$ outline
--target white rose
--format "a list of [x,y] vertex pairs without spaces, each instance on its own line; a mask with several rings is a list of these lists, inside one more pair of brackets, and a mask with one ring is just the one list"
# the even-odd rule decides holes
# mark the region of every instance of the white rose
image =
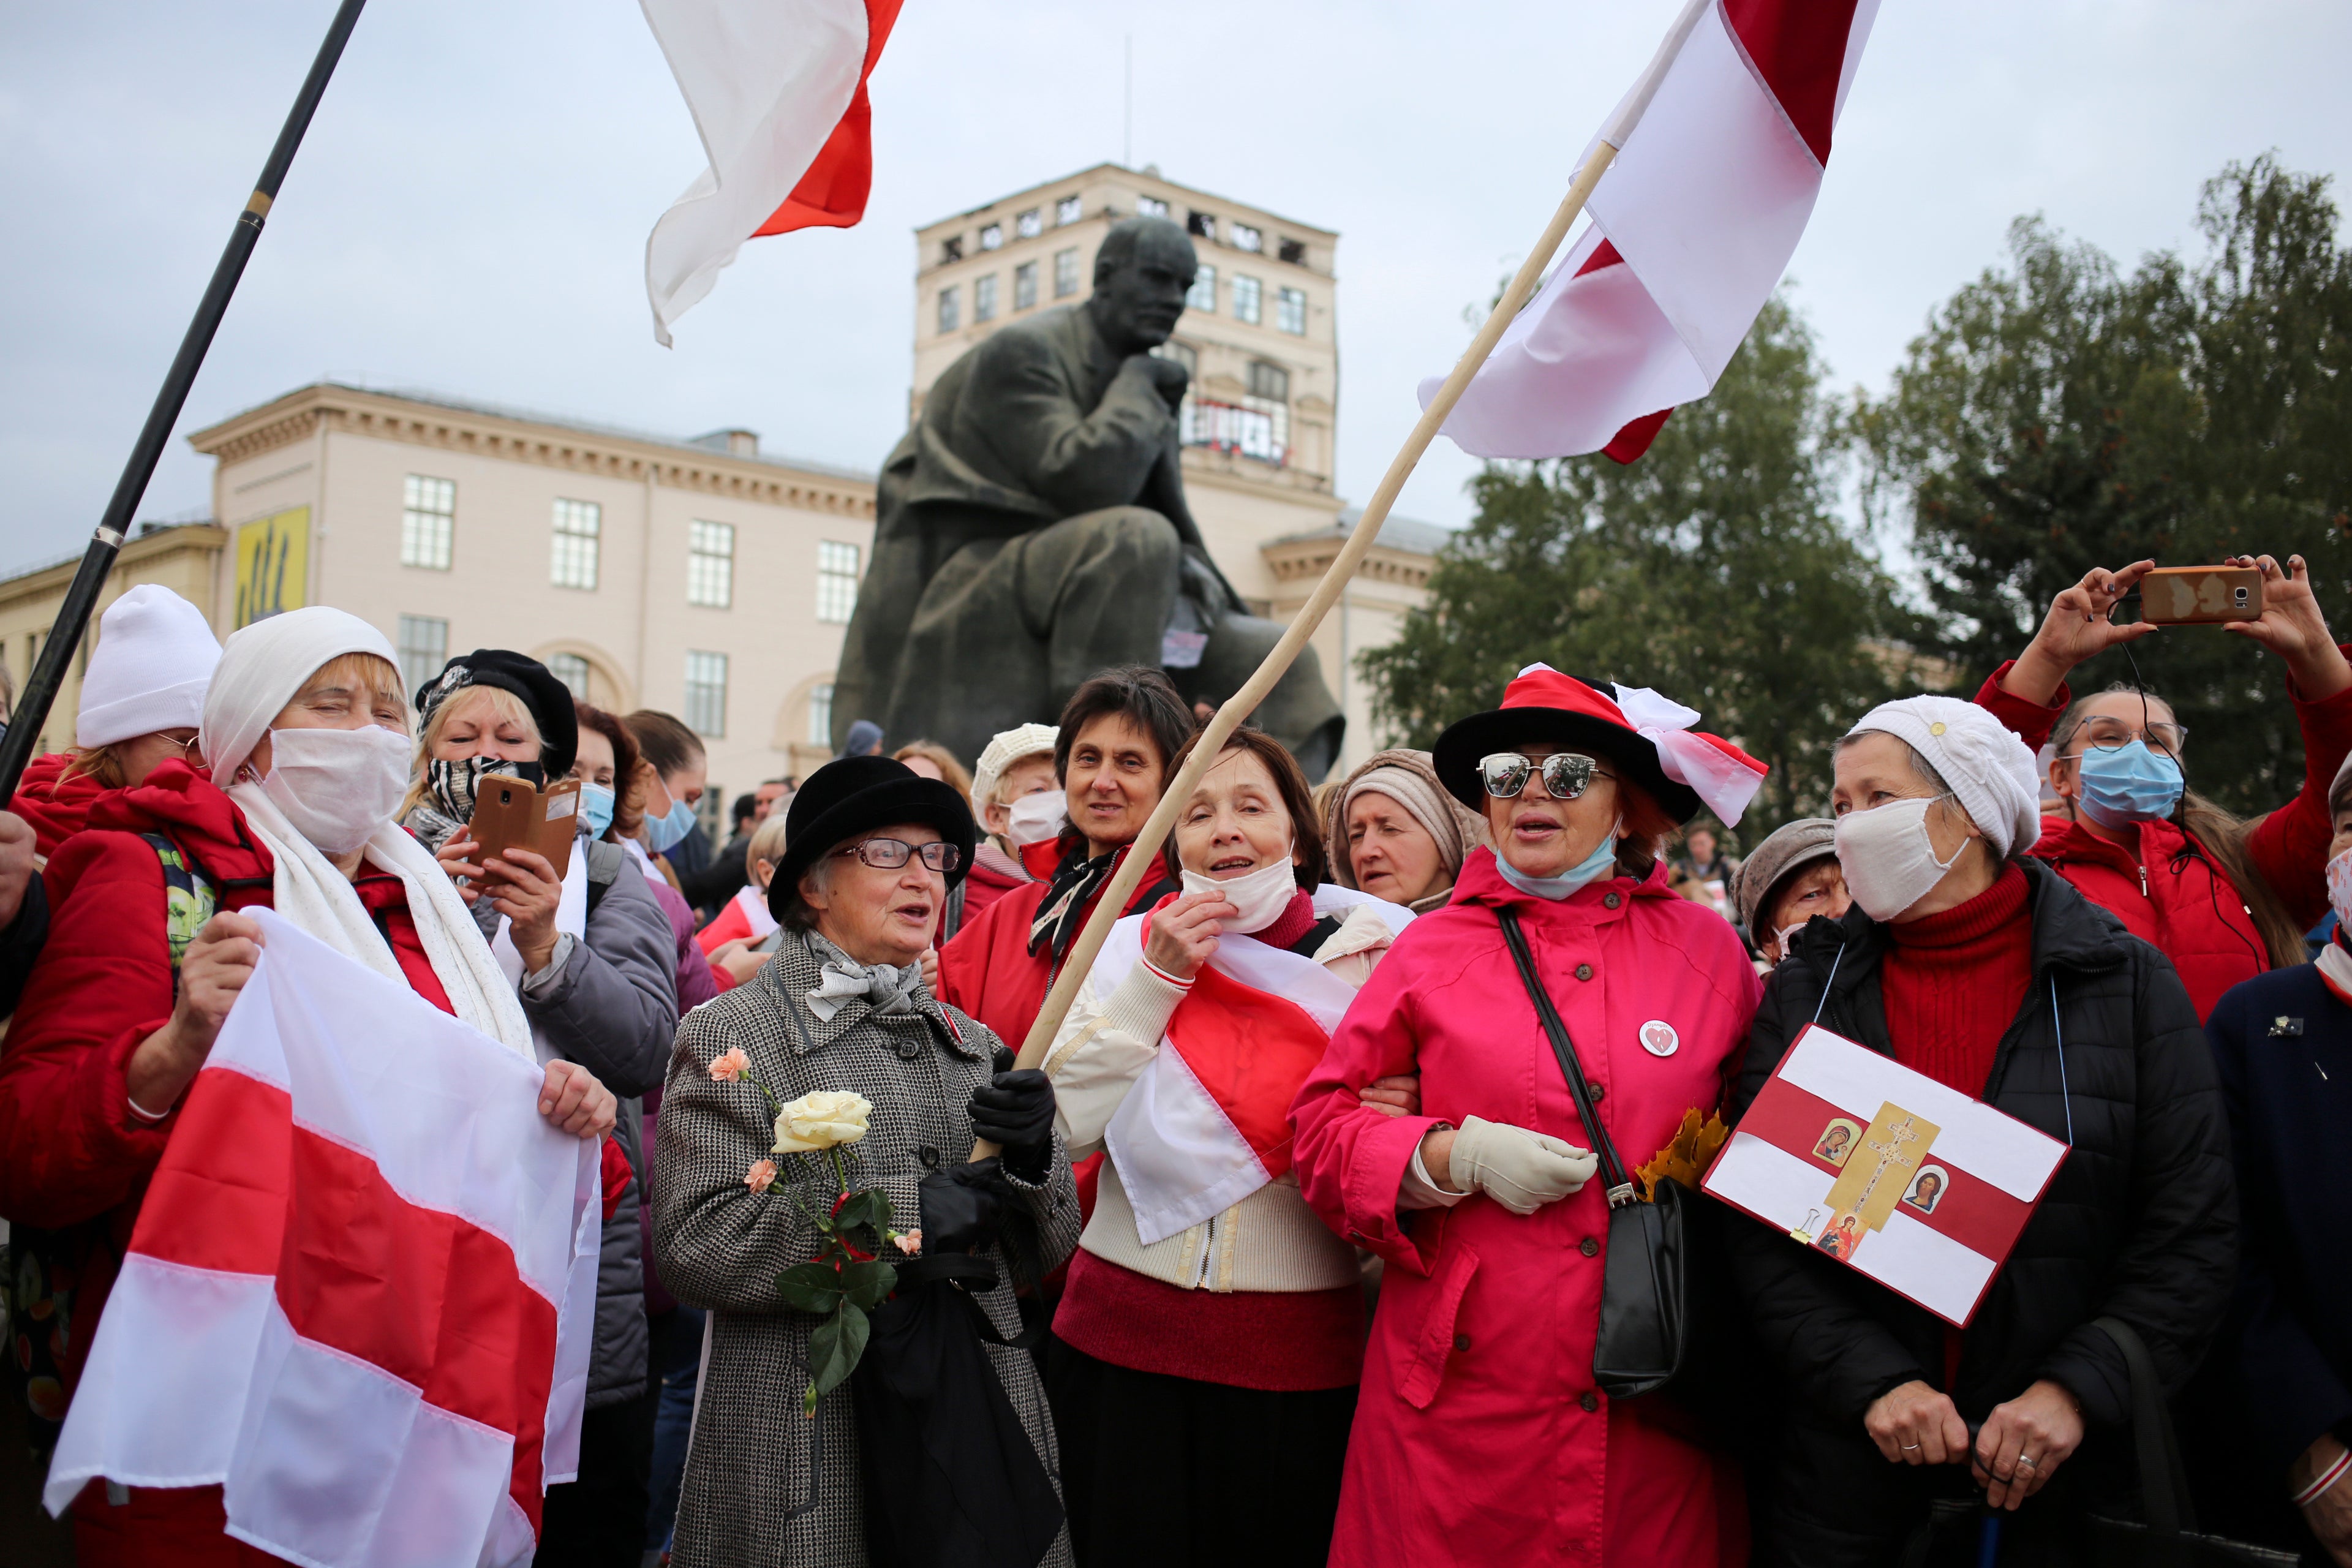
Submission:
[[783,1107],[776,1118],[774,1153],[793,1153],[818,1151],[857,1142],[866,1135],[872,1105],[859,1094],[842,1091],[814,1091]]

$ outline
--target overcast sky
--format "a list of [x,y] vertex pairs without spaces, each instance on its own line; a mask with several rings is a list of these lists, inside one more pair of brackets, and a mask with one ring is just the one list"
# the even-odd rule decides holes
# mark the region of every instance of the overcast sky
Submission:
[[[754,241],[664,351],[653,343],[641,279],[646,231],[704,163],[690,121],[637,6],[625,0],[381,0],[362,18],[183,417],[181,434],[322,376],[448,394],[686,437],[725,425],[759,429],[769,450],[873,468],[903,428],[910,362],[914,226],[1122,153],[1122,48],[1134,38],[1133,163],[1339,232],[1340,493],[1365,498],[1414,416],[1416,380],[1447,366],[1469,336],[1462,313],[1525,253],[1571,174],[1570,162],[1656,44],[1674,0],[1456,0],[1444,6],[1352,0],[908,2],[873,81],[877,179],[864,226]],[[2152,248],[2193,247],[2197,187],[2225,163],[2276,147],[2291,168],[2335,174],[2352,163],[2352,8],[2336,0],[1887,0],[1842,122],[1822,202],[1790,270],[1837,380],[1879,387],[1933,305],[2000,258],[2010,220],[2032,210],[2129,261]],[[238,0],[236,5],[5,0],[0,16],[0,568],[76,552],[98,517],[213,263],[333,9],[328,0]],[[1442,440],[1404,493],[1399,512],[1458,524],[1473,465]],[[211,468],[176,436],[140,516],[202,514]]]

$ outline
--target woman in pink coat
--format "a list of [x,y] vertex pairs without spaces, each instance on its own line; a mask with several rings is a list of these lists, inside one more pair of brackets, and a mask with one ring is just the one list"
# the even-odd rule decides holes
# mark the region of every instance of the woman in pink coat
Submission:
[[[1725,742],[1688,731],[1698,716],[1644,690],[1609,695],[1538,664],[1510,683],[1500,709],[1457,722],[1436,743],[1435,770],[1451,794],[1486,816],[1496,848],[1470,855],[1448,906],[1417,919],[1362,990],[1293,1106],[1297,1170],[1306,1197],[1331,1227],[1388,1262],[1362,1374],[1330,1562],[1336,1565],[1542,1564],[1546,1568],[1697,1568],[1746,1563],[1746,1520],[1738,1465],[1696,1444],[1674,1407],[1650,1399],[1612,1402],[1591,1370],[1607,1247],[1607,1207],[1575,1105],[1503,939],[1497,913],[1515,910],[1620,1154],[1632,1167],[1669,1142],[1687,1110],[1713,1111],[1759,997],[1759,983],[1733,929],[1714,910],[1673,895],[1658,851],[1703,803],[1735,821],[1764,768]],[[1384,1074],[1420,1074],[1423,1115],[1392,1118],[1365,1107],[1356,1090]]]

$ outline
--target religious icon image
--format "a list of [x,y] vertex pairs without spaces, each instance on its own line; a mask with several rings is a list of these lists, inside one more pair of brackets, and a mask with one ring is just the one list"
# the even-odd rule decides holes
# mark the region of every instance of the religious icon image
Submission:
[[1850,1211],[1834,1215],[1822,1229],[1811,1243],[1815,1247],[1842,1260],[1851,1262],[1854,1249],[1859,1246],[1863,1228],[1856,1215]]
[[1812,1151],[1816,1156],[1843,1170],[1863,1130],[1859,1125],[1849,1120],[1839,1119],[1829,1121]]
[[1922,1214],[1932,1214],[1948,1186],[1948,1175],[1941,1166],[1925,1166],[1901,1201],[1904,1205]]

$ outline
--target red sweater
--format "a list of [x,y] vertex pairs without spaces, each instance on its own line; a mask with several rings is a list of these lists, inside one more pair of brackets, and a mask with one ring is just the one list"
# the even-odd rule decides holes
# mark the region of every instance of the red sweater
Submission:
[[1897,1061],[1972,1098],[1982,1098],[2000,1039],[2018,1015],[2032,979],[2032,921],[2027,907],[2028,885],[2022,870],[2010,863],[1988,889],[1958,907],[1886,928],[1893,943],[1881,964],[1881,984],[1889,1036]]

